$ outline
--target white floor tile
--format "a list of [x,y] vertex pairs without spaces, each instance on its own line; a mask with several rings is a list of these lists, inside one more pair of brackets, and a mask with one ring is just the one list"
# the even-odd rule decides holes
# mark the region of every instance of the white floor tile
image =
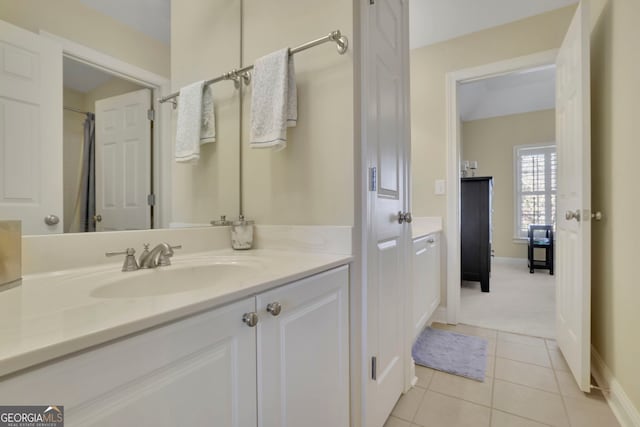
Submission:
[[412,421],[422,401],[425,390],[421,388],[415,387],[400,397],[392,412],[392,416],[408,421]]
[[511,414],[516,415],[554,426],[561,427],[569,426],[568,418],[560,395],[543,391],[520,385],[511,383],[496,379],[494,386],[494,397],[493,404],[494,408]]
[[515,343],[507,341],[498,341],[497,346],[496,356],[509,359],[541,366],[546,367],[551,367],[551,363],[546,349],[535,346],[531,346],[524,344]]
[[496,361],[495,374],[495,378],[555,393],[559,393],[553,369],[497,357]]
[[388,420],[385,422],[384,427],[411,427],[411,423],[408,422],[404,420],[394,417],[395,416],[390,416]]
[[416,386],[424,389],[428,388],[435,371],[432,369],[418,365],[416,365],[416,375],[418,379]]
[[431,382],[429,389],[449,396],[458,398],[486,406],[491,406],[492,390],[492,384],[493,382],[491,377],[487,377],[484,382],[480,382],[462,377],[441,372],[436,372]]
[[565,402],[572,426],[587,427],[619,427],[620,425],[610,409],[604,398],[600,397],[583,397],[579,398],[565,397]]
[[414,424],[426,427],[489,427],[490,419],[490,409],[486,407],[440,394],[432,391],[427,391],[422,403],[418,411],[414,420]]
[[542,424],[535,421],[530,420],[500,411],[493,409],[492,414],[491,427],[543,427],[547,424]]

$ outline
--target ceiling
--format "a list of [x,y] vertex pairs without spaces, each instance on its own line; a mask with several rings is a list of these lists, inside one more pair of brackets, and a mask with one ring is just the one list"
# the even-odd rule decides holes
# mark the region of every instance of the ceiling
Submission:
[[555,65],[534,69],[476,81],[468,83],[461,84],[458,91],[460,113],[462,121],[468,121],[543,110],[555,108]]
[[63,83],[64,87],[73,89],[79,92],[86,93],[91,91],[115,77],[94,67],[86,65],[83,63],[64,57],[63,62]]
[[147,35],[166,44],[170,44],[170,0],[79,0],[83,4]]
[[412,49],[440,42],[482,30],[522,19],[576,3],[578,0],[410,0],[410,45]]

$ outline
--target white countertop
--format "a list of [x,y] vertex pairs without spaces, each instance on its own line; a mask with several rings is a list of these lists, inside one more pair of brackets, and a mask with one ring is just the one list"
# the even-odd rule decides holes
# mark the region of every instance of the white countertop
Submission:
[[412,223],[412,239],[420,238],[433,233],[442,231],[442,217],[414,217]]
[[[170,321],[250,296],[258,293],[350,262],[353,258],[349,255],[296,252],[267,249],[240,251],[223,249],[209,252],[174,257],[172,266],[126,273],[120,271],[121,262],[95,267],[24,276],[21,286],[0,292],[0,377],[16,371]],[[162,274],[164,269],[183,268],[188,264],[213,262],[221,257],[236,258],[259,266],[239,279],[222,278],[210,286],[181,292],[155,296],[108,298],[96,296],[100,287],[126,274]]]

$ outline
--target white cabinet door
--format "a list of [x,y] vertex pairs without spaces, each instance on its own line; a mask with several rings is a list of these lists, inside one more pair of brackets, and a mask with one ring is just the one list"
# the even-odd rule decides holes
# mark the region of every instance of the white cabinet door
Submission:
[[438,234],[434,234],[413,240],[414,259],[413,262],[413,293],[412,297],[413,315],[413,338],[417,337],[433,314],[440,303],[440,248]]
[[246,326],[242,321],[244,312],[254,312],[255,298],[250,298],[107,345],[0,382],[0,401],[4,404],[52,404],[65,405],[65,426],[168,426],[202,426],[239,427],[256,426],[256,355],[255,328]]
[[[63,232],[62,115],[62,48],[55,43],[31,32],[0,20],[0,218],[22,220],[22,230],[24,234],[50,234]],[[47,225],[44,220],[48,215],[56,215],[59,220],[55,224]]]
[[[258,326],[258,390],[259,426],[264,427],[347,427],[349,423],[349,369],[348,268],[347,266],[313,276],[257,296],[257,309],[260,319]],[[275,308],[276,302],[280,307],[280,313]]]

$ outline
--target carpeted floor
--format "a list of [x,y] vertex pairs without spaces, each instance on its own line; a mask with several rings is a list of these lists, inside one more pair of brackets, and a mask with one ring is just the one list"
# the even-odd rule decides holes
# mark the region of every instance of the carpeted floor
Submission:
[[549,275],[547,270],[536,270],[535,274],[530,274],[526,265],[526,259],[521,262],[496,260],[492,263],[491,292],[482,294],[479,282],[463,282],[461,290],[461,298],[460,323],[511,332],[547,338],[555,338],[555,276]]

